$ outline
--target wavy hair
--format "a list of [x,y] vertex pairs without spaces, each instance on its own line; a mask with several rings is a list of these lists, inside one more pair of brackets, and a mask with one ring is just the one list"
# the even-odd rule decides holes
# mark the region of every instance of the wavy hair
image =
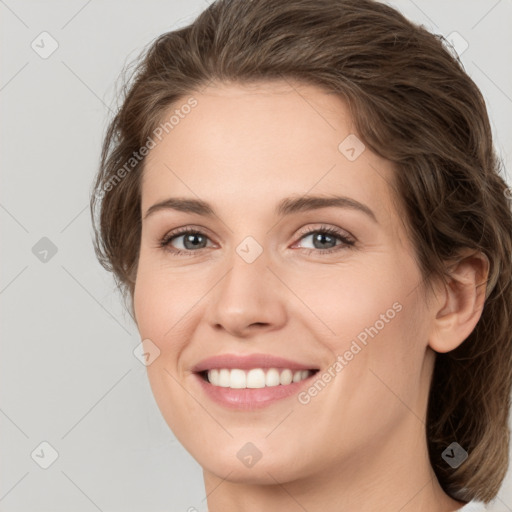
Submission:
[[[487,110],[481,93],[444,39],[413,23],[388,5],[370,0],[216,0],[188,26],[164,34],[152,41],[134,63],[123,90],[121,107],[109,125],[104,139],[100,165],[91,196],[91,210],[95,232],[95,249],[100,262],[114,274],[118,287],[133,300],[141,232],[140,185],[145,160],[141,150],[170,107],[213,81],[245,83],[279,80],[291,80],[312,84],[339,95],[349,105],[358,135],[371,150],[395,164],[394,191],[414,246],[416,259],[427,285],[435,275],[447,282],[449,275],[446,261],[457,261],[466,250],[485,253],[490,263],[483,312],[474,330],[456,350],[437,354],[429,396],[426,431],[431,464],[443,489],[455,499],[491,501],[497,494],[508,468],[510,394],[512,378],[512,216],[510,198],[501,163],[495,153]],[[467,460],[454,470],[442,458],[442,451],[455,440],[470,454]]]

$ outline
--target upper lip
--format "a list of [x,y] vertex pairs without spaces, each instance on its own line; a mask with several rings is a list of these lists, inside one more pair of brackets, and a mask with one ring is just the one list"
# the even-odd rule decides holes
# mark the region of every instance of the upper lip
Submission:
[[308,370],[317,369],[309,365],[284,358],[275,356],[268,354],[253,354],[247,355],[225,354],[219,355],[207,358],[201,361],[192,368],[192,371],[197,373],[212,369],[241,369],[246,370],[256,368],[285,368],[296,371],[299,370]]

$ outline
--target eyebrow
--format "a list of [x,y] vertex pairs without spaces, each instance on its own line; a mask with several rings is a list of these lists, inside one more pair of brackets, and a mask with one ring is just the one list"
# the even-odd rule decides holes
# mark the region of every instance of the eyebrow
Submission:
[[[372,210],[364,204],[349,197],[336,195],[326,196],[311,196],[291,197],[285,198],[279,202],[275,210],[276,215],[282,217],[295,213],[331,207],[344,208],[359,211],[365,214],[369,217],[376,223],[378,223],[376,216]],[[211,205],[203,200],[176,197],[170,198],[153,205],[148,209],[143,219],[145,219],[158,211],[170,209],[183,212],[192,213],[208,217],[213,217],[215,212]]]

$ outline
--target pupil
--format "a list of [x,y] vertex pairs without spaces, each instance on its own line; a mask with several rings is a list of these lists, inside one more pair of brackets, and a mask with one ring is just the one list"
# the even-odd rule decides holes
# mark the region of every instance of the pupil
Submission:
[[[193,242],[194,238],[203,238],[202,235],[201,235],[197,233],[193,233],[195,234],[190,234],[184,237],[184,245],[187,249],[190,248],[197,248],[198,244]],[[187,243],[189,243],[192,245],[189,247],[187,247]],[[201,243],[200,241],[199,244]]]
[[[333,239],[330,235],[323,233],[318,233],[314,238],[314,240],[318,242],[322,245],[326,243],[332,243]],[[325,242],[325,240],[326,239],[329,241]],[[322,248],[326,248],[324,247],[319,247]]]

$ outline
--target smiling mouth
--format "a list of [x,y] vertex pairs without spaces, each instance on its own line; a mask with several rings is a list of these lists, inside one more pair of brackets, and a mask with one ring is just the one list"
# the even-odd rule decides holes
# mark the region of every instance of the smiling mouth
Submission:
[[300,382],[309,378],[318,372],[318,369],[304,370],[298,370],[294,371],[286,368],[255,368],[247,370],[240,369],[214,368],[215,369],[206,370],[199,373],[203,380],[216,387],[235,389],[259,389],[268,387],[287,386],[291,384]]

